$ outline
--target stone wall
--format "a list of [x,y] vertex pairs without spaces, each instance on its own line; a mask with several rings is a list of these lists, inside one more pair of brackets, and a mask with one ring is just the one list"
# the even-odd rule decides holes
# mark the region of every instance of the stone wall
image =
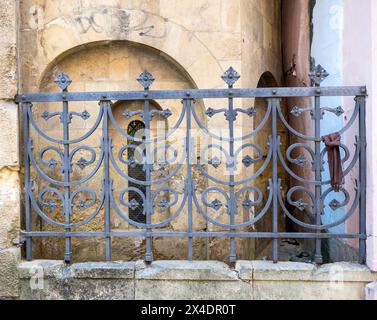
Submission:
[[337,300],[365,300],[365,287],[368,283],[377,279],[377,274],[371,272],[367,267],[350,263],[341,263],[325,265],[318,268],[311,264],[297,263],[284,263],[274,264],[270,262],[258,261],[238,261],[234,269],[221,262],[207,261],[188,262],[182,261],[159,261],[147,266],[142,261],[132,262],[92,263],[80,263],[69,266],[60,261],[41,260],[32,262],[25,262],[19,265],[19,274],[21,281],[20,299],[82,299],[86,300],[97,299],[158,300],[170,299],[201,300]]
[[14,246],[18,241],[18,233],[20,225],[20,196],[21,192],[19,174],[20,176],[19,142],[19,120],[18,107],[13,101],[18,89],[17,64],[17,16],[18,12],[17,1],[11,0],[5,0],[1,2],[0,11],[0,115],[0,298],[12,298],[18,296],[18,277],[16,271],[16,267],[20,258],[20,249]]

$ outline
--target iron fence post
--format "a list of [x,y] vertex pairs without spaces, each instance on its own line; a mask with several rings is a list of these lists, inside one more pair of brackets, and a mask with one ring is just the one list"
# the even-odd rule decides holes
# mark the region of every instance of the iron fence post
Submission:
[[[279,103],[279,99],[275,98],[273,99],[269,99],[269,104],[271,104],[272,110],[272,116],[271,120],[272,130],[272,135],[271,140],[272,144],[271,148],[273,153],[272,158],[272,185],[273,191],[272,224],[272,232],[275,236],[278,232],[278,192],[280,192],[280,187],[278,173],[278,148],[280,148],[278,141],[277,124],[277,108]],[[272,246],[272,258],[274,263],[278,263],[278,239],[274,236]]]
[[104,185],[104,193],[105,197],[104,201],[105,209],[105,217],[104,221],[105,235],[105,261],[111,261],[111,240],[110,233],[111,229],[110,204],[110,200],[109,196],[110,190],[110,179],[109,160],[110,146],[109,139],[108,116],[109,109],[111,106],[111,101],[104,100],[99,102],[103,110],[103,136],[102,141],[104,153],[104,177],[103,181]]
[[365,96],[357,96],[356,99],[358,105],[359,111],[360,150],[359,176],[360,184],[360,197],[359,220],[359,228],[361,237],[359,241],[359,263],[363,265],[366,261],[366,236],[367,238],[366,229],[366,196],[367,192],[366,187],[366,181],[367,177],[366,172],[367,161],[366,156],[366,149],[367,145],[366,136],[366,101]]
[[[31,218],[30,195],[31,191],[30,170],[29,147],[31,143],[30,135],[29,122],[29,112],[28,112],[31,108],[31,102],[25,102],[21,104],[23,115],[23,130],[24,138],[23,136],[24,150],[24,181],[25,203],[25,222],[26,232],[32,232]],[[30,262],[32,259],[32,239],[30,235],[26,235],[26,259]]]

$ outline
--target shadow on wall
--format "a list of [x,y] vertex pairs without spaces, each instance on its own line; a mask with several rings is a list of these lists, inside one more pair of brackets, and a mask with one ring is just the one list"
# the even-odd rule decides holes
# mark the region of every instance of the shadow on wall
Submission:
[[[261,146],[263,149],[263,163],[267,156],[268,152],[268,139],[272,132],[272,119],[271,116],[260,133],[255,136],[254,141],[255,144]],[[268,192],[267,189],[269,180],[272,175],[272,163],[265,170],[261,177],[254,182],[255,186],[262,191],[264,199],[267,199]],[[255,101],[256,115],[254,119],[254,128],[258,127],[266,113],[268,106],[268,100],[261,98],[256,98]],[[257,239],[255,245],[256,258],[259,258],[270,255],[272,241],[269,239]],[[273,74],[267,71],[263,73],[258,82],[257,88],[263,88],[278,87],[278,84]],[[272,210],[269,210],[265,217],[255,225],[257,232],[272,232]],[[284,150],[287,148],[289,141],[289,136],[288,131],[280,121],[277,125],[278,134],[280,135],[282,144],[281,148]],[[289,188],[289,175],[279,166],[279,177],[281,178],[284,191]],[[281,209],[279,212],[279,232],[286,232],[286,225],[284,215]],[[281,102],[283,112],[286,117],[286,111],[285,102],[283,99]],[[255,168],[256,172],[259,168],[259,167]]]

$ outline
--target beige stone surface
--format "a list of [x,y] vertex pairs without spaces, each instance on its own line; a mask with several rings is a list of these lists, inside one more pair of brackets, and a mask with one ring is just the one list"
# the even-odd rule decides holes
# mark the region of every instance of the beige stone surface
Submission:
[[345,262],[326,264],[318,267],[312,264],[296,262],[280,262],[275,264],[271,261],[238,261],[236,265],[236,269],[242,279],[264,281],[316,281],[320,282],[333,281],[358,282],[373,282],[377,275],[370,270],[367,266],[356,263]]
[[21,260],[21,253],[19,248],[11,248],[9,249],[0,250],[0,298],[17,298],[19,295],[19,278],[17,270],[17,266]]
[[133,283],[134,273],[134,263],[121,262],[101,263],[90,263],[67,265],[62,261],[46,260],[37,260],[39,261],[22,262],[18,267],[20,282],[20,298],[26,300],[98,300],[124,300],[133,299],[134,293],[134,287]]
[[226,299],[248,300],[252,299],[252,286],[239,280],[236,273],[223,263],[214,261],[197,261],[193,262],[183,261],[158,261],[153,263],[148,267],[142,262],[136,262],[135,287],[135,300],[150,299],[160,300],[171,299],[175,300],[184,299],[196,300],[207,299],[211,300],[216,299],[228,300]]
[[245,280],[252,281],[254,290],[254,299],[259,300],[273,299],[282,300],[365,300],[365,287],[370,281],[377,279],[377,274],[372,272],[365,266],[354,263],[340,263],[328,264],[318,267],[314,265],[310,264],[291,262],[279,262],[278,264],[268,261],[237,261],[236,268],[240,278]]
[[177,281],[163,281],[137,280],[135,286],[135,299],[138,300],[217,300],[252,300],[252,295],[251,286],[239,281],[229,282],[231,281],[193,281],[189,280]]
[[[50,260],[41,260],[29,262],[22,262],[18,267],[21,284],[21,299],[131,299],[146,300],[180,299],[195,300],[199,299],[218,300],[328,300],[361,300],[372,297],[375,284],[371,284],[366,288],[373,291],[365,293],[365,288],[371,277],[377,278],[377,275],[353,264],[327,265],[317,268],[311,264],[293,263],[280,263],[276,265],[268,262],[252,261],[238,261],[234,269],[223,263],[216,261],[156,261],[148,265],[141,261],[127,263],[123,262],[95,263],[91,262],[67,265],[61,261]],[[348,274],[343,280],[328,271],[336,266]],[[316,275],[321,269],[323,277],[319,279]],[[359,273],[358,277],[349,277],[351,273]]]
[[17,1],[11,0],[5,0],[1,2],[0,11],[0,62],[1,60],[0,69],[0,99],[13,99],[17,91],[17,51],[16,47],[17,25],[17,18],[16,20],[17,9],[16,11]]
[[279,262],[277,265],[270,261],[238,261],[235,267],[241,279],[250,280],[288,280],[306,281],[312,278],[312,275],[315,269],[315,265],[303,263],[283,262]]
[[0,101],[0,126],[1,130],[0,135],[0,167],[17,167],[19,164],[19,128],[18,111],[18,107],[15,103],[7,101]]
[[232,271],[227,264],[217,261],[154,261],[149,267],[142,261],[137,261],[135,266],[136,270],[135,277],[140,280],[194,280],[233,281],[238,280],[236,272]]
[[14,241],[18,239],[20,224],[20,190],[19,171],[6,168],[2,168],[0,171],[0,250],[11,247]]
[[32,271],[38,269],[43,270],[43,277],[46,278],[58,277],[59,272],[64,268],[65,264],[62,260],[46,260],[38,259],[40,260],[26,261],[21,261],[17,267],[18,273],[20,279],[29,279],[34,273]]
[[253,286],[254,288],[254,299],[257,300],[365,300],[365,283],[361,282],[353,283],[348,282],[342,283],[314,282],[286,281],[256,281]]

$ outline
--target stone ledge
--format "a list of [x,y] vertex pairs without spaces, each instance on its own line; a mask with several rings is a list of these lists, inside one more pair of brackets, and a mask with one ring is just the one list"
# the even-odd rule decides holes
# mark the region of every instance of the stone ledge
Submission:
[[310,280],[313,273],[315,269],[314,265],[310,264],[295,262],[282,262],[275,264],[270,261],[238,261],[236,264],[236,269],[238,272],[241,279],[250,281],[255,280],[279,280],[302,281]]
[[93,263],[79,263],[72,265],[71,269],[72,271],[72,277],[84,279],[90,278],[95,279],[133,279],[135,271],[135,262],[95,262]]
[[179,280],[234,281],[240,280],[249,281],[323,281],[372,282],[377,280],[377,274],[370,271],[368,267],[354,263],[343,262],[323,265],[319,267],[312,264],[293,262],[282,262],[275,264],[270,261],[237,261],[235,269],[231,269],[227,264],[217,261],[179,261],[175,260],[167,261],[156,261],[147,266],[144,261],[128,262],[119,261],[115,262],[90,262],[67,265],[61,260],[35,260],[28,262],[23,262],[18,265],[19,278],[26,279],[31,277],[31,270],[42,269],[45,278],[65,278],[69,277],[81,279],[91,278],[96,279],[118,279],[116,278],[147,280]]
[[235,281],[239,280],[237,273],[226,264],[222,262],[216,261],[157,261],[148,266],[142,261],[137,261],[136,266],[135,279],[164,280],[184,280],[227,281]]
[[43,270],[43,278],[51,278],[58,277],[62,274],[61,270],[63,270],[65,265],[63,261],[57,260],[34,260],[32,261],[25,261],[21,262],[18,266],[19,278],[22,279],[30,279],[34,275],[37,270]]
[[[156,261],[147,266],[143,261],[129,262],[98,262],[78,263],[67,266],[63,261],[45,260],[38,260],[30,262],[22,262],[18,268],[21,286],[21,299],[146,299],[152,300],[173,299],[216,299],[220,300],[233,299],[243,300],[262,299],[292,299],[296,300],[315,299],[339,299],[343,300],[352,299],[364,299],[367,294],[365,287],[368,283],[377,280],[377,274],[370,271],[367,267],[354,263],[338,263],[325,265],[318,267],[311,264],[288,262],[282,262],[277,264],[267,261],[237,261],[235,269],[230,268],[227,264],[216,261]],[[33,289],[31,279],[42,275],[43,289]],[[37,274],[38,270],[43,270],[42,274]]]
[[316,270],[313,276],[313,281],[326,281],[333,280],[349,282],[369,282],[377,280],[377,273],[374,273],[366,266],[356,263],[338,262],[340,263],[327,264],[320,267]]
[[282,262],[275,264],[270,261],[238,261],[236,264],[236,269],[238,272],[241,279],[253,281],[307,281],[322,282],[333,281],[356,282],[369,282],[377,280],[377,273],[372,273],[368,267],[355,263],[343,262],[323,265],[319,267],[312,264],[293,262]]
[[36,261],[22,262],[18,267],[20,279],[29,279],[34,271],[40,269],[43,271],[44,278],[55,278],[60,279],[64,278],[89,279],[133,279],[134,275],[135,263],[131,262],[96,262],[78,263],[70,265],[66,265],[63,261],[53,260],[34,260]]
[[244,300],[253,300],[253,292],[252,287],[249,282],[242,281],[238,276],[236,271],[231,269],[227,264],[217,261],[157,261],[148,266],[142,261],[136,262],[135,285],[135,299],[160,300],[170,299],[173,300],[225,300],[229,299]]

